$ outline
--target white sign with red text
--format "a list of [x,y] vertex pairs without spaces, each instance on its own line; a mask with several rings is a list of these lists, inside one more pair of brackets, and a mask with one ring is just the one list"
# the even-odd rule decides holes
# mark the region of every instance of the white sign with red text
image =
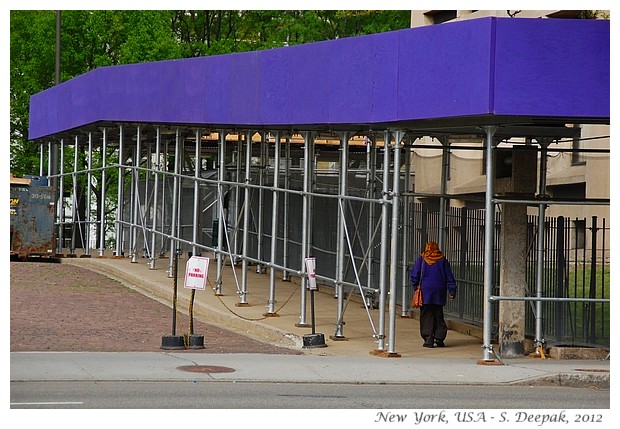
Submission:
[[208,269],[210,259],[205,257],[193,256],[188,261],[186,265],[185,282],[184,288],[203,290],[206,288]]
[[317,290],[316,275],[316,261],[314,257],[305,258],[306,269],[308,274],[308,290]]

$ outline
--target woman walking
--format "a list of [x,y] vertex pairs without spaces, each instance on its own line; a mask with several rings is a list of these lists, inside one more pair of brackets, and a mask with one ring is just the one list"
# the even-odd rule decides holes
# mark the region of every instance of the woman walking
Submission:
[[431,241],[426,244],[424,251],[418,258],[411,269],[410,278],[410,283],[414,291],[421,284],[423,304],[420,308],[420,334],[424,341],[423,346],[430,348],[435,346],[444,347],[448,329],[444,317],[443,308],[446,304],[447,297],[451,300],[455,299],[457,286],[449,263],[440,250],[437,243]]

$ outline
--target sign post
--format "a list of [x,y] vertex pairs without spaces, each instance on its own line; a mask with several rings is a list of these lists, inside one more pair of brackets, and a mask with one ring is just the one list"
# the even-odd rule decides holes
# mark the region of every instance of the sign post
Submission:
[[311,348],[328,347],[325,343],[324,334],[315,332],[315,320],[314,297],[314,293],[318,288],[316,281],[316,259],[313,257],[305,258],[306,271],[308,278],[308,289],[310,290],[311,308],[311,319],[312,333],[303,336],[303,348]]
[[178,285],[178,259],[182,251],[178,248],[175,250],[173,272],[173,291],[172,324],[172,335],[163,335],[161,348],[169,350],[184,349],[184,339],[182,335],[176,335],[176,325]]

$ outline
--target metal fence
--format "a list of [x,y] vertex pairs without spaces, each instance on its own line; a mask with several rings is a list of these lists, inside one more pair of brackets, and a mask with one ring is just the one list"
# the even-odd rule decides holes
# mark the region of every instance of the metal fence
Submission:
[[[564,299],[579,298],[610,299],[610,287],[608,253],[609,230],[605,219],[599,220],[596,216],[589,219],[552,218],[546,217],[545,222],[545,259],[543,263],[543,296],[562,300],[543,302],[543,332],[547,342],[564,345],[602,346],[610,347],[610,304],[606,302],[571,302]],[[446,316],[474,324],[482,324],[483,314],[484,211],[465,208],[449,208],[446,218],[447,237],[444,252],[451,264],[459,286],[458,299],[447,304]],[[412,240],[414,249],[421,249],[427,240],[437,240],[439,210],[430,210],[427,205],[417,203],[412,206],[414,229]],[[526,296],[535,296],[537,267],[536,236],[538,229],[538,216],[528,216],[528,239]],[[535,304],[530,301],[526,308],[526,335],[535,337]],[[495,239],[499,241],[499,233],[501,226],[501,214],[497,212],[495,222]],[[493,295],[499,295],[498,269],[494,269]],[[500,245],[496,243],[494,261],[500,261]],[[493,306],[493,320],[498,321],[498,305]],[[498,333],[495,327],[494,336]]]

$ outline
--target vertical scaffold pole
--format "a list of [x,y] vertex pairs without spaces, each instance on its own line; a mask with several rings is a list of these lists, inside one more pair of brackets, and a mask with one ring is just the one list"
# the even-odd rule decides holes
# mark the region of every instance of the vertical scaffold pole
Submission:
[[[104,256],[105,248],[105,225],[106,227],[105,216],[106,211],[105,208],[106,180],[107,164],[107,129],[104,127],[102,130],[103,134],[103,138],[101,150],[102,156],[101,188],[101,195],[99,203],[100,215],[100,233],[99,254],[100,258]],[[76,142],[76,148],[77,146],[77,140]]]
[[72,232],[70,248],[70,254],[75,254],[76,244],[76,237],[78,225],[78,203],[79,197],[76,193],[78,190],[77,174],[78,168],[79,142],[78,137],[76,134],[74,137],[74,165],[72,177],[73,194],[72,203]]
[[[408,310],[408,304],[406,300],[407,292],[410,288],[409,281],[409,270],[408,272],[410,255],[409,247],[410,243],[410,234],[411,226],[409,197],[403,196],[402,249],[402,268],[401,272],[402,292],[401,316],[403,317],[407,316]],[[410,177],[411,167],[410,154],[411,150],[409,141],[408,140],[405,150],[404,173],[404,192],[407,193],[410,191]]]
[[176,271],[175,264],[178,264],[178,258],[177,251],[179,246],[176,240],[177,236],[177,225],[178,219],[177,219],[179,199],[179,170],[181,161],[179,156],[180,134],[180,129],[176,127],[175,138],[174,177],[173,176],[172,195],[171,226],[170,232],[172,237],[170,241],[168,279],[177,276]]
[[278,214],[279,192],[280,156],[280,132],[277,130],[275,137],[274,160],[273,183],[272,206],[271,239],[270,271],[269,290],[269,297],[267,305],[267,315],[275,315],[276,294],[275,296],[276,280],[276,268],[275,268],[277,253]]
[[401,141],[404,133],[400,131],[395,132],[394,145],[393,177],[392,194],[392,209],[390,263],[390,288],[389,311],[389,327],[388,350],[388,356],[399,356],[395,351],[396,325],[395,327],[397,294],[398,244],[399,210],[400,211],[399,203],[400,173],[400,163]]
[[[160,214],[160,248],[159,255],[162,259],[166,254],[165,246],[166,240],[169,237],[166,237],[166,213],[168,210],[170,205],[167,200],[167,192],[166,192],[169,169],[168,157],[169,149],[169,142],[167,139],[161,143],[163,143],[163,153],[160,162],[161,167],[160,168],[161,182],[161,201],[160,205],[161,209]],[[172,230],[169,234],[172,235]]]
[[[341,339],[346,338],[343,331],[344,323],[344,282],[346,245],[345,236],[345,220],[343,217],[346,213],[343,208],[342,215],[338,217],[337,228],[337,237],[336,284],[337,312],[336,329],[332,338],[337,339]],[[341,134],[340,150],[339,189],[339,195],[337,201],[340,213],[340,207],[344,207],[345,198],[347,187],[349,157],[348,142],[349,134],[345,132]]]
[[217,257],[217,272],[215,293],[220,296],[222,292],[222,274],[224,258],[224,244],[225,240],[224,233],[224,224],[227,220],[224,209],[224,192],[223,183],[226,177],[226,163],[225,159],[226,151],[226,132],[220,129],[219,136],[220,141],[219,146],[218,159],[219,163],[218,180],[218,233],[218,241],[217,245],[218,250]]
[[239,305],[248,305],[247,298],[248,262],[249,242],[249,221],[251,206],[251,191],[249,185],[251,181],[251,168],[252,146],[252,133],[248,130],[246,133],[246,148],[245,169],[244,192],[243,215],[243,230],[242,253],[242,278]]
[[[41,143],[39,151],[39,175],[42,176],[45,174],[45,161],[46,159],[44,145]],[[52,167],[51,164],[51,155],[47,161],[48,161],[47,166],[47,176],[51,176]],[[50,141],[47,146],[47,151],[51,154],[52,150],[52,146],[54,143]],[[61,141],[63,140],[61,137]]]
[[306,327],[310,326],[307,321],[306,300],[307,277],[306,274],[305,259],[308,255],[308,244],[309,240],[308,233],[308,223],[312,221],[310,215],[310,186],[311,152],[310,148],[312,137],[310,132],[304,132],[304,169],[303,184],[302,207],[302,236],[300,266],[301,277],[300,294],[300,314],[299,321],[295,326],[302,327]]
[[[56,248],[56,253],[60,255],[63,251],[64,243],[65,216],[64,203],[64,177],[65,169],[64,162],[65,150],[64,138],[60,138],[60,167],[59,188],[57,204],[58,232],[58,238]],[[44,148],[42,144],[40,148]],[[88,180],[90,186],[90,179],[89,181]]]
[[198,251],[197,245],[199,238],[198,234],[200,229],[199,226],[200,204],[200,191],[199,182],[201,167],[201,130],[196,128],[195,135],[195,144],[194,167],[194,181],[193,188],[194,192],[193,199],[193,213],[192,236],[192,255],[197,257]]
[[[288,228],[289,220],[289,192],[284,192],[283,213],[283,266],[288,269],[289,255],[288,249],[289,239],[289,226]],[[285,144],[285,153],[284,176],[284,188],[288,191],[290,184],[290,160],[291,156],[290,151],[290,136],[287,136]],[[289,271],[285,269],[282,276],[282,281],[290,281],[290,275]]]
[[447,184],[449,160],[450,156],[449,147],[449,137],[441,137],[440,141],[443,147],[442,156],[441,182],[440,193],[441,193],[440,200],[439,226],[438,237],[438,244],[440,249],[445,252],[446,234],[446,223],[447,201],[445,195],[447,191]]
[[382,193],[381,202],[381,235],[379,287],[380,291],[379,302],[379,326],[376,352],[385,352],[385,334],[386,330],[385,313],[387,295],[388,265],[388,233],[389,219],[388,219],[389,169],[390,160],[389,147],[391,136],[389,131],[385,131],[384,135],[383,156]]
[[[115,227],[115,257],[121,257],[123,249],[122,243],[123,237],[123,221],[124,195],[123,191],[124,187],[124,151],[123,126],[122,123],[119,127],[118,170],[117,208]],[[86,225],[88,225],[88,218],[87,220]]]
[[[375,187],[376,185],[376,156],[377,154],[375,136],[371,136],[367,141],[367,198],[374,200],[376,193]],[[367,276],[367,285],[370,286],[373,284],[374,268],[373,264],[374,258],[374,238],[375,216],[375,211],[376,203],[374,201],[370,202],[369,201],[367,234],[368,238]]]
[[154,174],[153,196],[152,213],[151,249],[150,254],[150,262],[149,269],[156,269],[156,240],[157,236],[156,232],[157,226],[157,219],[158,203],[160,166],[161,162],[160,156],[161,146],[161,131],[160,127],[157,127],[156,132],[156,139],[155,162],[153,166],[152,166]]
[[140,218],[140,194],[139,190],[140,174],[139,167],[140,169],[141,155],[141,126],[138,124],[136,131],[136,143],[135,154],[133,164],[133,171],[132,178],[133,184],[132,188],[133,196],[133,209],[131,229],[132,243],[130,252],[131,262],[136,264],[138,259],[137,240],[137,225]]
[[493,293],[494,250],[495,208],[493,200],[494,192],[494,174],[495,176],[493,157],[494,135],[496,130],[496,126],[485,126],[486,136],[486,182],[485,205],[485,237],[484,260],[484,280],[483,323],[483,361],[493,361],[491,340],[492,326],[492,302],[490,299]]
[[[536,293],[536,297],[539,298],[543,296],[544,277],[545,239],[545,212],[547,205],[541,202],[538,207],[537,257]],[[542,347],[544,346],[543,329],[542,301],[536,301],[535,306],[535,345],[536,347],[535,354],[541,354]],[[549,142],[541,141],[539,182],[538,197],[546,197],[547,152]]]
[[264,260],[263,255],[263,237],[264,233],[263,229],[264,195],[264,185],[266,170],[266,166],[268,161],[266,153],[265,153],[269,137],[268,132],[263,132],[261,135],[259,162],[258,180],[259,180],[258,198],[257,235],[257,251],[256,258],[259,261],[256,265],[256,273],[263,273],[264,269],[262,261]]
[[92,199],[92,193],[91,189],[92,179],[92,172],[93,150],[92,132],[88,132],[88,146],[87,169],[87,181],[86,185],[87,189],[86,210],[86,216],[85,231],[86,243],[84,251],[86,255],[90,255],[90,235],[92,219],[91,209]]

